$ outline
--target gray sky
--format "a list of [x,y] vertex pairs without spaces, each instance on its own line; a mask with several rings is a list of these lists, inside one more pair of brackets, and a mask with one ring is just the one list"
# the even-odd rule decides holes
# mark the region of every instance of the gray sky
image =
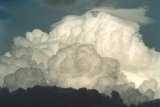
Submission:
[[0,55],[1,55],[5,52],[11,48],[12,41],[14,37],[19,36],[25,36],[26,31],[31,31],[36,28],[42,29],[43,31],[48,32],[50,31],[50,25],[60,20],[63,16],[68,15],[75,14],[81,14],[90,9],[97,6],[111,6],[117,8],[131,8],[144,7],[148,8],[147,16],[151,17],[154,21],[154,23],[146,25],[141,26],[141,32],[143,35],[143,39],[146,45],[159,51],[160,51],[160,16],[159,12],[160,8],[160,0],[0,0]]

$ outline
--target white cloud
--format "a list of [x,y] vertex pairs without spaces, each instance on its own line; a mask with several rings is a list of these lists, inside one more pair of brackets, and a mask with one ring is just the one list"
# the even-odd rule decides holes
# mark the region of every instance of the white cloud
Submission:
[[[14,39],[14,45],[12,50],[6,56],[1,56],[0,63],[0,84],[2,85],[4,80],[3,79],[9,75],[17,72],[19,68],[24,68],[24,70],[30,68],[35,68],[39,69],[44,73],[44,77],[48,80],[50,85],[55,85],[63,87],[72,87],[77,88],[82,87],[93,88],[97,89],[102,92],[107,94],[113,89],[112,85],[119,91],[121,95],[131,90],[133,91],[129,94],[135,93],[134,98],[129,100],[129,96],[123,97],[127,103],[131,103],[135,101],[138,96],[140,101],[144,101],[148,98],[152,98],[153,94],[152,92],[156,90],[157,85],[149,87],[146,87],[152,91],[143,92],[143,94],[136,89],[134,89],[134,84],[138,87],[146,79],[152,83],[153,78],[159,85],[160,83],[159,77],[160,53],[148,48],[144,43],[139,32],[139,23],[146,23],[151,21],[144,15],[144,10],[140,8],[140,10],[138,9],[127,10],[123,9],[117,10],[97,9],[91,10],[82,15],[78,16],[71,15],[67,16],[57,23],[53,25],[53,30],[48,34],[37,29],[33,30],[33,32],[29,32],[26,34],[26,38],[18,37]],[[133,14],[138,15],[139,18],[131,18]],[[118,62],[113,59],[118,59],[120,66],[120,74],[119,69]],[[141,89],[142,89],[146,86],[144,82]],[[123,15],[126,11],[128,15]],[[125,87],[123,90],[123,85]],[[133,83],[130,83],[131,80]]]

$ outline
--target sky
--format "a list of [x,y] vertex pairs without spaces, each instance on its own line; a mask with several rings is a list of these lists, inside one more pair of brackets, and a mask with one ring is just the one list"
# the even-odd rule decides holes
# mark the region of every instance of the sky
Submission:
[[152,18],[152,23],[143,25],[140,27],[141,31],[140,31],[143,36],[142,37],[145,43],[148,47],[153,48],[158,51],[160,51],[160,16],[159,12],[160,8],[160,1],[158,0],[0,0],[0,55],[4,54],[6,52],[11,49],[11,45],[13,41],[13,38],[19,36],[25,36],[26,31],[31,31],[36,28],[40,29],[46,32],[49,32],[51,28],[51,25],[60,20],[65,16],[68,15],[77,15],[82,14],[86,11],[96,7],[105,6],[105,7],[124,8],[134,8],[143,7],[147,9],[147,11],[146,15],[151,18]]

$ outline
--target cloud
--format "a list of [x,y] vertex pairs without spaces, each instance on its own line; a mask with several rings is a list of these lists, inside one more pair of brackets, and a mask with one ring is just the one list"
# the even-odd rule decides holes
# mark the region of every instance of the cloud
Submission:
[[[8,22],[5,26],[1,26],[2,30],[6,28],[9,32],[1,33],[0,31],[0,35],[3,36],[3,39],[0,39],[0,44],[1,42],[0,49],[1,49],[0,53],[1,55],[8,50],[9,50],[12,43],[12,39],[17,36],[22,35],[26,32],[36,28],[42,29],[43,31],[48,32],[50,27],[51,23],[54,23],[61,19],[62,17],[68,14],[75,14],[79,15],[95,7],[96,7],[97,2],[102,2],[100,3],[105,5],[98,5],[101,6],[112,7],[119,8],[123,8],[127,6],[125,5],[130,5],[127,7],[134,8],[140,7],[144,5],[149,5],[149,11],[146,11],[148,16],[151,16],[158,19],[158,8],[158,3],[154,1],[153,3],[142,1],[144,2],[138,0],[134,1],[120,0],[116,1],[110,0],[76,0],[75,2],[68,5],[62,5],[50,6],[47,4],[42,0],[13,0],[15,1],[7,0],[1,0],[1,4],[0,9],[1,10],[5,11],[3,18],[7,18]],[[158,41],[159,35],[158,37],[159,32],[158,28],[158,24],[154,25],[151,25],[153,26],[147,25],[144,29],[144,25],[141,30],[145,36],[143,36],[145,42],[148,46],[153,47],[156,49],[159,49],[159,39]],[[128,19],[126,17],[130,17],[133,20],[131,13],[130,15],[126,14],[128,15],[124,18]],[[140,18],[134,17],[134,19],[142,19]],[[154,35],[150,32],[154,31]],[[153,27],[157,25],[156,29]],[[135,16],[138,15],[139,17],[139,14],[135,14]],[[114,4],[118,3],[119,4],[115,5]],[[125,15],[124,13],[121,17]],[[111,3],[114,2],[116,3]],[[12,5],[7,5],[10,4]],[[152,35],[154,36],[149,36]]]
[[[137,33],[139,32],[139,25],[134,22],[127,21],[127,22],[122,19],[117,18],[107,14],[107,10],[97,10],[95,11],[91,11],[83,16],[77,17],[76,16],[66,17],[58,24],[54,26],[54,30],[50,32],[50,35],[52,35],[56,38],[63,38],[62,41],[66,44],[71,44],[75,42],[81,43],[84,44],[92,44],[100,55],[106,57],[106,56],[118,59],[120,62],[121,66],[121,70],[127,74],[128,72],[134,74],[135,71],[137,73],[142,71],[149,73],[149,75],[142,73],[139,73],[139,77],[142,74],[144,78],[145,79],[150,78],[154,78],[156,77],[151,77],[152,72],[152,66],[157,67],[153,70],[158,70],[159,57],[159,53],[146,47],[144,43],[141,38],[141,34]],[[138,85],[140,84],[140,80],[136,82],[136,78],[138,79],[138,75],[133,81],[135,81],[137,86]],[[141,82],[143,81],[142,79]]]
[[61,87],[72,87],[77,88],[86,87],[90,89],[97,89],[101,92],[108,86],[112,86],[116,85],[119,73],[119,64],[117,60],[105,57],[106,58],[101,57],[91,45],[72,44],[72,45],[69,46],[65,48],[60,49],[57,53],[57,54],[51,57],[49,61],[49,73],[51,77],[50,81],[57,85]]
[[[127,10],[123,9],[117,10],[113,9],[112,11],[105,8],[101,9],[94,9],[87,12],[81,15],[69,15],[65,17],[60,21],[54,24],[50,33],[46,33],[35,28],[32,32],[27,32],[25,37],[16,37],[11,51],[0,57],[0,84],[6,86],[13,88],[10,85],[13,81],[16,87],[22,87],[26,88],[31,87],[35,84],[27,84],[31,81],[25,78],[23,83],[20,78],[16,83],[15,77],[19,78],[25,75],[29,75],[28,79],[29,78],[33,78],[32,74],[35,74],[32,72],[37,72],[38,77],[33,80],[36,85],[44,82],[39,81],[39,77],[43,74],[46,80],[49,85],[55,85],[63,87],[71,87],[78,88],[83,87],[96,89],[105,94],[109,95],[112,90],[116,89],[120,94],[123,98],[126,103],[129,104],[134,102],[145,101],[153,98],[155,92],[158,98],[159,96],[156,90],[159,89],[159,77],[160,53],[148,48],[144,43],[141,36],[142,36],[139,32],[140,25],[139,24],[143,19],[145,23],[149,21],[147,17],[145,17],[143,9]],[[137,14],[136,12],[143,14],[136,17],[140,17],[140,20],[136,19],[130,20],[129,13]],[[149,88],[144,79],[151,83],[151,85]],[[134,98],[129,97],[128,94],[130,95],[135,94]],[[127,16],[123,16],[124,12],[128,12]],[[143,90],[145,88],[148,90]],[[137,88],[140,86],[140,89]],[[42,74],[39,72],[43,72]]]
[[42,86],[47,85],[47,81],[45,79],[43,72],[42,73],[41,69],[35,68],[21,68],[19,69],[15,72],[15,73],[7,75],[6,77],[5,75],[4,82],[4,87],[8,87],[10,90],[14,90],[20,88],[20,87],[24,89],[27,89],[28,87],[32,87],[36,85],[40,85]]

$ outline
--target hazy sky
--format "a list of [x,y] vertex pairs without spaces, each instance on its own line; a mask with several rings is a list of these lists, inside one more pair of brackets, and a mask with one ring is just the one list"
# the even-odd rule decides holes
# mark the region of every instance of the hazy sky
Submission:
[[141,32],[143,35],[143,39],[146,45],[159,51],[160,51],[160,16],[159,12],[160,8],[160,0],[0,0],[0,54],[2,54],[11,48],[11,45],[14,37],[19,36],[25,36],[26,31],[31,31],[36,28],[42,29],[44,31],[49,32],[50,30],[50,26],[54,23],[60,20],[63,16],[68,15],[77,14],[81,14],[90,9],[94,7],[101,6],[113,7],[118,8],[131,8],[144,7],[148,9],[147,16],[151,17],[154,21],[152,24],[144,25],[141,28]]

